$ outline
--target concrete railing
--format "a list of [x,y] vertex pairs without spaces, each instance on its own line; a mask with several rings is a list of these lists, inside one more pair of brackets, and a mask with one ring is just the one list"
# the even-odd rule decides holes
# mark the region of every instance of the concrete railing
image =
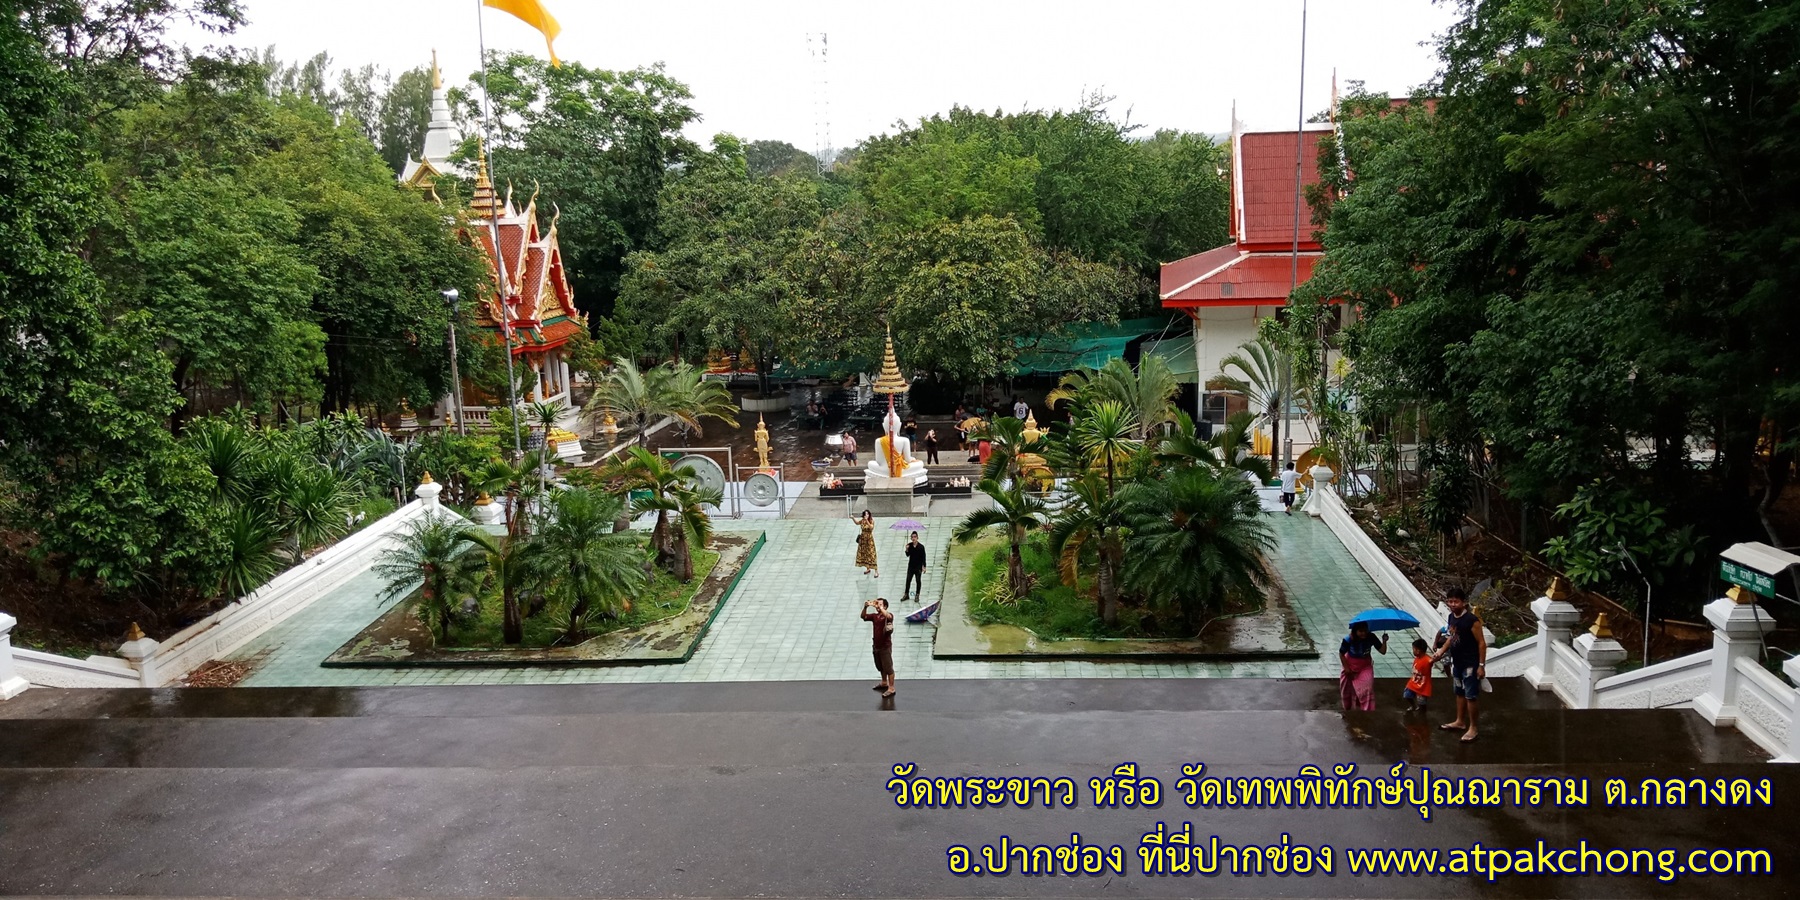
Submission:
[[[9,632],[15,620],[0,613],[0,700],[14,695],[26,685],[48,687],[159,687],[174,684],[204,663],[232,653],[369,568],[413,522],[429,516],[456,515],[438,502],[441,485],[426,481],[414,491],[418,499],[286,571],[240,599],[161,642],[137,633],[119,648],[119,657],[91,656],[84,660],[10,647]],[[8,694],[9,683],[18,689]]]
[[1794,727],[1800,706],[1800,659],[1789,659],[1783,667],[1788,681],[1765,670],[1758,660],[1763,637],[1775,624],[1741,588],[1707,606],[1704,614],[1714,628],[1713,648],[1619,675],[1615,670],[1628,653],[1611,635],[1603,613],[1590,630],[1571,638],[1581,612],[1568,602],[1559,578],[1531,607],[1539,620],[1539,632],[1531,641],[1530,664],[1522,676],[1540,690],[1553,691],[1566,705],[1576,708],[1691,708],[1716,727],[1734,727],[1781,762],[1800,762],[1800,727]]

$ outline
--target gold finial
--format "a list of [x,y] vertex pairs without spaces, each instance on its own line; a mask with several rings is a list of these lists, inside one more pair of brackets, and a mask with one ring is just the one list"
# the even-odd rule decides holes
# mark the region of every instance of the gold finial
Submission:
[[1566,580],[1560,575],[1555,575],[1545,591],[1545,598],[1554,601],[1565,601],[1571,596],[1572,592]]
[[134,621],[131,622],[126,635],[126,641],[129,642],[140,640],[147,637],[138,624]]
[[1598,615],[1593,625],[1589,630],[1592,635],[1598,639],[1610,639],[1614,636],[1609,626],[1609,618],[1607,613],[1601,611]]
[[435,48],[432,51],[432,88],[435,90],[443,88],[443,82]]
[[880,373],[873,385],[873,392],[891,395],[906,392],[909,385],[899,369],[893,345],[890,325],[887,330],[884,356]]
[[1750,591],[1739,585],[1733,585],[1726,593],[1727,598],[1731,599],[1735,604],[1742,605],[1754,604],[1756,601],[1756,596]]
[[481,506],[486,506],[493,504],[493,499],[489,493],[485,491],[480,491],[474,505]]
[[1022,435],[1027,443],[1033,442],[1039,439],[1043,433],[1039,428],[1036,422],[1034,412],[1029,412],[1025,421]]
[[428,484],[435,483],[428,469],[423,474],[420,484]]

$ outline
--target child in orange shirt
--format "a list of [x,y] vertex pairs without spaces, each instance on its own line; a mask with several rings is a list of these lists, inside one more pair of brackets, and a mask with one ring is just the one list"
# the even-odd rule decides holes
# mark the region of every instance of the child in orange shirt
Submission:
[[1431,677],[1432,659],[1426,643],[1423,639],[1415,639],[1413,643],[1414,658],[1412,663],[1413,673],[1409,679],[1403,692],[1403,700],[1411,703],[1411,711],[1425,711],[1426,703],[1431,694]]

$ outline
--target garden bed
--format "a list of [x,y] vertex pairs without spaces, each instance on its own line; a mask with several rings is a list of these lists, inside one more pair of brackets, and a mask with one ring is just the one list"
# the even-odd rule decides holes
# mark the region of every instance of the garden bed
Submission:
[[974,598],[985,582],[1004,576],[1005,560],[993,560],[994,552],[1006,553],[1006,539],[995,533],[968,544],[952,544],[933,656],[944,659],[1071,660],[1080,659],[1219,661],[1317,659],[1318,652],[1278,582],[1262,606],[1210,621],[1194,637],[1168,638],[1135,633],[1145,624],[1142,609],[1122,608],[1119,625],[1109,630],[1098,620],[1093,601],[1083,592],[1057,583],[1047,549],[1027,544],[1027,568],[1040,578],[1033,598],[1003,611]]
[[763,533],[714,534],[710,552],[695,555],[695,580],[684,586],[662,574],[634,603],[634,610],[607,630],[576,645],[549,646],[567,621],[549,611],[526,620],[526,646],[500,647],[498,603],[487,603],[480,620],[463,629],[452,627],[453,640],[459,636],[468,646],[440,646],[417,616],[412,598],[393,607],[321,663],[327,667],[588,666],[667,664],[687,662],[763,543]]

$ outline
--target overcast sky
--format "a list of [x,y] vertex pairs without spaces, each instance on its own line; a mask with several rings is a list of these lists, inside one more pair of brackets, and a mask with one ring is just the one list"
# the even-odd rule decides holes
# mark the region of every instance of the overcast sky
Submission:
[[[1113,114],[1152,129],[1168,127],[1212,133],[1229,132],[1233,102],[1249,129],[1292,128],[1299,110],[1300,0],[1036,2],[915,0],[907,3],[831,2],[651,3],[604,0],[543,0],[562,25],[557,55],[595,67],[619,69],[664,62],[671,76],[689,85],[702,120],[688,134],[701,142],[723,130],[747,139],[780,139],[810,151],[825,144],[841,147],[958,104],[981,109],[1071,108],[1085,92],[1100,89],[1115,97]],[[433,48],[453,84],[477,66],[477,0],[245,0],[251,22],[229,42],[257,48],[274,45],[283,59],[302,59],[325,50],[339,67],[374,63],[395,72],[429,62]],[[1432,79],[1437,68],[1430,44],[1452,20],[1451,10],[1426,0],[1310,0],[1304,100],[1309,114],[1328,105],[1334,67],[1340,84],[1355,80],[1396,95]],[[544,53],[538,33],[502,12],[484,10],[488,48]],[[822,43],[829,48],[823,65],[816,55]]]

